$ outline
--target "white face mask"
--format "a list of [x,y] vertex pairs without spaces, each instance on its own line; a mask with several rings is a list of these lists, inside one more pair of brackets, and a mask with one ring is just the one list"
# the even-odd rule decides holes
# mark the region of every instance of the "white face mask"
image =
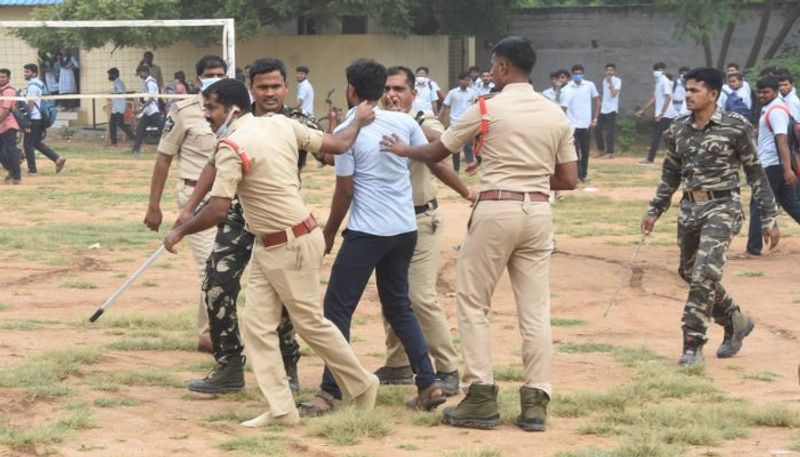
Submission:
[[200,78],[201,86],[201,92],[204,91],[213,84],[219,81],[224,78],[216,77],[211,77],[209,78]]
[[653,71],[654,78],[656,79],[660,79],[663,75],[663,71],[659,70],[655,70],[657,71]]
[[416,79],[416,85],[423,86],[428,83],[428,78],[423,76],[417,76]]

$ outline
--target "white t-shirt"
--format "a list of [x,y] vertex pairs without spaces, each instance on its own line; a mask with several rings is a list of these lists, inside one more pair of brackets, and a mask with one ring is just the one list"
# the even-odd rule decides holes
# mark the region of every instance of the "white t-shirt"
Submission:
[[[146,106],[143,111],[143,115],[149,116],[153,115],[159,112],[159,110],[157,98],[153,97],[155,98],[149,99],[145,99]],[[151,76],[149,76],[144,82],[145,89],[148,94],[155,96],[159,95],[159,89],[157,81]],[[154,100],[151,103],[150,100]]]
[[682,105],[685,100],[686,89],[685,88],[685,82],[682,78],[678,77],[677,84],[674,84],[674,89],[672,93],[672,102],[674,106],[679,113]]
[[304,114],[309,116],[314,117],[314,91],[313,87],[310,82],[306,79],[299,83],[297,87],[297,99],[303,101],[301,108]]
[[480,78],[475,86],[475,89],[479,96],[482,96],[490,93],[493,88],[496,87],[494,83],[490,81],[488,84],[484,84],[482,80]]
[[800,122],[800,98],[797,96],[796,91],[792,91],[786,96],[782,98],[784,102],[789,108],[793,118],[794,118],[795,122]]
[[[660,116],[664,107],[664,99],[666,95],[672,95],[673,82],[666,76],[662,75],[660,79],[656,83],[654,93],[655,105],[654,116]],[[664,113],[663,117],[671,119],[676,117],[677,113],[672,103],[670,101],[669,105]]]
[[417,91],[417,95],[412,105],[412,111],[433,111],[433,102],[438,100],[438,91],[440,90],[440,86],[432,79],[417,76],[415,86]]
[[478,98],[478,94],[470,87],[464,90],[458,87],[449,91],[442,104],[449,106],[450,110],[450,124],[453,125],[460,119],[463,114]]
[[[616,96],[612,96],[611,91],[611,86],[606,76],[603,79],[603,89],[601,111],[602,114],[606,114],[618,112],[619,108],[619,91]],[[621,79],[615,76],[611,78],[614,86],[617,91],[621,90]]]
[[592,121],[593,99],[600,96],[594,83],[590,81],[584,80],[579,85],[572,81],[562,90],[561,99],[561,105],[566,108],[566,113],[574,128],[579,129],[585,129],[590,127]]
[[[770,109],[778,105],[785,105],[779,96],[775,98],[771,103],[762,108],[759,124],[758,141],[758,153],[763,167],[780,165],[774,134],[788,134],[789,122],[789,117],[785,111],[780,109]],[[769,118],[771,130],[767,127],[766,116],[769,111]]]
[[35,97],[32,101],[34,102],[33,105],[30,109],[30,116],[32,120],[38,120],[42,119],[41,111],[36,107],[43,102],[38,98],[43,95],[44,84],[37,78],[33,78],[29,80],[28,79],[28,83],[26,95],[29,97]]
[[551,100],[555,102],[559,102],[559,96],[558,92],[560,91],[560,87],[558,90],[554,88],[552,86],[542,92],[542,95]]

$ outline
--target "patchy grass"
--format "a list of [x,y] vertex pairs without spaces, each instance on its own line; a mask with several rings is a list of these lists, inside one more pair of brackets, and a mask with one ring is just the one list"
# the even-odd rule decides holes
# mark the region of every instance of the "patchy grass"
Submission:
[[105,372],[99,372],[94,374],[94,380],[98,383],[104,384],[113,383],[129,386],[152,386],[181,388],[185,387],[183,382],[178,379],[172,372],[159,368],[153,367],[148,368],[141,368],[129,371],[119,371],[111,373]]
[[196,351],[196,340],[189,337],[178,338],[167,335],[160,335],[155,337],[124,337],[107,345],[109,349],[121,351]]
[[384,385],[379,389],[376,401],[376,405],[387,406],[399,406],[404,407],[407,401],[416,394],[415,387],[412,385],[405,386],[399,385]]
[[229,422],[237,424],[251,419],[263,413],[263,408],[259,410],[254,409],[248,410],[242,410],[238,408],[236,409],[230,409],[212,414],[207,417],[205,421],[212,422]]
[[224,451],[236,451],[251,455],[282,457],[289,455],[286,449],[280,442],[285,440],[268,435],[262,435],[260,436],[242,436],[230,438],[219,443],[216,447]]
[[504,457],[501,451],[497,449],[493,448],[485,448],[481,449],[468,449],[446,452],[443,457]]
[[96,348],[88,348],[86,349],[70,349],[49,351],[27,359],[12,365],[0,368],[0,387],[24,387],[40,389],[43,393],[48,388],[62,388],[58,384],[71,375],[77,374],[83,365],[95,364],[102,360],[102,352]]
[[737,276],[748,278],[763,277],[765,272],[761,271],[743,271],[739,273],[738,272]]
[[40,425],[29,426],[19,429],[11,428],[0,424],[0,442],[16,451],[40,455],[42,450],[48,454],[53,452],[50,446],[62,443],[72,432],[92,427],[91,410],[85,407],[75,407],[70,409],[64,417],[57,421]]
[[411,421],[414,425],[422,427],[431,427],[440,425],[442,422],[442,418],[441,413],[437,412],[416,412],[411,415]]
[[560,352],[571,353],[584,353],[607,352],[614,352],[615,346],[607,343],[589,342],[584,342],[582,343],[563,343],[559,344],[558,348]]
[[523,366],[516,364],[509,365],[499,365],[494,367],[493,371],[494,377],[496,381],[501,381],[522,382],[524,378],[523,375]]
[[747,380],[751,380],[765,382],[773,382],[781,377],[781,375],[771,372],[759,372],[757,373],[742,375],[742,379]]
[[80,289],[84,290],[89,289],[96,289],[99,287],[94,284],[86,281],[72,280],[74,281],[65,281],[58,286],[61,288],[76,289]]
[[139,285],[140,287],[147,288],[152,288],[159,287],[159,285],[157,282],[150,280],[143,280]]
[[47,320],[26,319],[20,320],[7,322],[0,324],[0,329],[5,330],[35,330],[44,328],[49,325],[57,324],[59,321]]
[[4,311],[13,308],[13,305],[6,303],[0,302],[0,311]]
[[129,407],[132,407],[141,405],[141,401],[133,398],[123,397],[125,398],[96,398],[93,402],[95,406],[102,408]]
[[573,318],[551,318],[551,326],[558,327],[573,327],[585,325],[589,322],[581,319]]
[[335,444],[343,446],[357,444],[364,438],[377,438],[389,435],[392,431],[387,418],[376,411],[358,411],[351,409],[344,409],[323,417],[310,420],[308,424],[310,432],[313,436],[323,437]]
[[126,314],[116,314],[104,317],[95,324],[84,324],[87,325],[99,325],[104,327],[139,330],[193,331],[195,327],[196,311],[187,310],[177,312],[171,312],[148,315],[136,313]]

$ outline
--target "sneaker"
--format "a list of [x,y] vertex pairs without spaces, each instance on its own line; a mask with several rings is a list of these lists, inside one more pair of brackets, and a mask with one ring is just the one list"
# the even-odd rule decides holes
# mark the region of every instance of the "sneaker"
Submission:
[[411,366],[395,367],[382,366],[373,373],[380,379],[380,384],[385,385],[405,385],[414,383],[414,375]]

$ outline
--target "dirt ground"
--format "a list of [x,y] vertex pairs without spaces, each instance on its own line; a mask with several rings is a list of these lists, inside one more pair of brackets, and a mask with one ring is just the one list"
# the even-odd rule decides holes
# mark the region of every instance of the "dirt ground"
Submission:
[[[619,438],[581,433],[590,418],[550,415],[547,433],[526,434],[507,421],[494,431],[476,431],[420,422],[396,405],[377,407],[391,428],[387,436],[365,437],[358,444],[340,445],[313,433],[316,420],[307,420],[296,428],[266,431],[242,429],[237,420],[259,414],[265,407],[251,374],[247,373],[248,394],[215,398],[188,393],[180,384],[204,375],[212,358],[192,351],[192,313],[200,290],[187,243],[181,244],[177,256],[165,255],[94,326],[84,323],[92,313],[158,245],[162,234],[150,234],[142,224],[153,154],[136,157],[90,145],[53,143],[70,158],[64,173],[55,176],[42,156],[42,176],[24,178],[21,186],[3,186],[0,213],[0,425],[0,455],[125,456],[307,455],[312,456],[422,456],[461,455],[548,456],[591,448],[616,449]],[[607,391],[630,381],[634,372],[604,352],[570,352],[557,349],[568,343],[604,343],[618,347],[645,347],[666,358],[663,363],[672,367],[680,352],[680,316],[687,289],[676,273],[678,251],[674,244],[675,209],[669,211],[638,255],[633,271],[626,267],[639,237],[636,227],[658,178],[658,169],[635,166],[635,157],[592,161],[591,188],[569,192],[555,210],[558,252],[551,262],[552,317],[575,322],[572,326],[554,325],[554,387],[559,396],[582,391]],[[724,285],[758,324],[739,355],[724,361],[712,356],[723,336],[720,327],[711,326],[705,374],[720,391],[753,404],[777,403],[799,412],[797,307],[800,302],[800,286],[794,282],[800,251],[799,232],[784,214],[779,221],[787,228],[779,250],[756,260],[729,260]],[[794,427],[753,427],[745,437],[724,440],[713,446],[686,446],[682,455],[752,456],[795,455],[799,432]],[[440,200],[446,218],[438,297],[447,312],[453,337],[457,338],[454,295],[456,250],[463,237],[470,209],[452,191],[441,189]],[[6,380],[12,371],[53,351],[100,349],[100,358],[65,371],[54,384],[69,390],[55,394]],[[498,366],[518,367],[521,363],[515,305],[508,278],[504,275],[494,294],[492,320],[494,362]],[[357,311],[353,347],[369,370],[383,365],[384,337],[374,285],[369,286]],[[331,172],[311,166],[304,174],[307,197],[319,219],[326,220],[332,187]],[[91,419],[51,440],[33,437],[28,443],[13,440],[23,431],[40,431],[78,409]],[[319,358],[311,354],[300,360],[300,377],[306,397],[314,391],[323,369]],[[161,373],[172,382],[117,382],[124,374]],[[168,183],[163,202],[166,226],[175,216],[174,187]],[[163,346],[136,350],[113,342],[152,339],[158,335]],[[236,446],[258,438],[273,439],[281,448]],[[120,323],[138,316],[159,320],[151,327]],[[602,317],[619,283],[624,285],[607,318]],[[502,391],[515,394],[520,382],[500,381]],[[731,253],[744,251],[745,233],[733,242]],[[326,279],[333,257],[327,256],[323,275]],[[38,373],[31,369],[29,383],[36,386]],[[692,414],[692,402],[683,404],[686,414]],[[178,341],[171,348],[163,335]]]

